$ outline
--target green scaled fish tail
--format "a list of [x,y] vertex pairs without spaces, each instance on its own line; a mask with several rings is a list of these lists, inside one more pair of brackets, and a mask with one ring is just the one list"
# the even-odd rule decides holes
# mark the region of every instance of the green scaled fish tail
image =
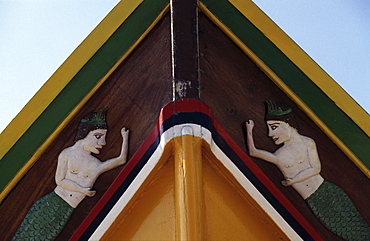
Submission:
[[73,208],[54,192],[52,192],[39,199],[31,208],[27,214],[12,240],[55,240],[67,223],[75,208]]
[[306,201],[311,210],[314,214],[325,227],[338,236],[348,241],[359,241],[370,240],[370,228],[345,192],[339,186],[327,181],[325,181],[311,196],[306,199]]

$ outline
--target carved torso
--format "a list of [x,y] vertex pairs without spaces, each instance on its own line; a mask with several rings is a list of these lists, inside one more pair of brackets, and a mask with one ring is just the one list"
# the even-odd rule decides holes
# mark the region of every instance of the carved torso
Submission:
[[298,173],[303,170],[310,167],[310,165],[308,157],[308,151],[306,147],[304,146],[297,145],[291,146],[285,146],[285,145],[280,148],[275,153],[278,158],[279,162],[278,161],[277,165],[282,172],[285,177],[288,178],[293,178]]
[[[278,162],[277,165],[283,174],[285,178],[292,178],[296,177],[299,173],[314,167],[311,164],[314,155],[318,155],[316,149],[311,148],[313,140],[307,137],[300,135],[299,141],[286,144],[278,149],[275,153],[278,158]],[[292,187],[305,199],[315,192],[322,183],[324,179],[319,173],[299,182],[293,184]]]
[[[92,188],[93,185],[99,174],[99,165],[101,164],[100,160],[99,160],[90,154],[72,147],[66,149],[61,153],[60,157],[65,163],[62,171],[64,174],[64,180],[73,182],[84,188]],[[54,191],[60,196],[74,208],[83,200],[86,195],[82,193],[57,186]]]
[[97,171],[96,171],[100,163],[100,161],[91,155],[89,155],[81,156],[77,154],[73,154],[68,160],[68,171],[66,174],[66,178],[69,179],[76,181],[78,180],[79,184],[84,187],[91,187],[97,177]]

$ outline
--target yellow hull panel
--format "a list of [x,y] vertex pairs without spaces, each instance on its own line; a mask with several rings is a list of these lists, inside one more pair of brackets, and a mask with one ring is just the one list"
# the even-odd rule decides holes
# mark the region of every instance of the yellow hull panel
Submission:
[[[239,183],[232,174],[213,153],[211,147],[208,142],[201,138],[190,135],[175,137],[165,145],[164,150],[156,165],[130,200],[103,235],[101,240],[246,240],[290,240],[285,233],[279,226],[263,209]],[[200,151],[201,155],[194,155]]]

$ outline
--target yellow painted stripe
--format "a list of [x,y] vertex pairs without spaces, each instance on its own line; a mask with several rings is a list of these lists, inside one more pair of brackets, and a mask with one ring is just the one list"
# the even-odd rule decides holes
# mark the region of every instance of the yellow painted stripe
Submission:
[[[295,102],[324,132],[355,164],[366,176],[370,178],[370,171],[358,157],[339,139],[309,107],[287,86],[266,64],[235,35],[230,29],[226,26],[215,16],[201,3],[199,3],[200,9],[218,26],[247,54],[263,71],[274,83],[292,99],[295,101]],[[296,51],[300,51],[307,56],[307,61],[310,60],[315,66],[325,74],[325,72],[312,61],[297,45],[296,47]],[[267,18],[262,11],[257,12],[253,12],[253,8],[248,10],[257,15],[261,13]],[[258,7],[252,3],[246,0],[246,3],[251,4],[256,8]],[[336,85],[340,88],[328,75],[327,77],[331,79],[332,83]],[[345,92],[341,89],[347,97],[353,101]],[[282,33],[278,34],[283,34],[288,38],[285,33],[284,33],[279,29]],[[291,44],[296,45],[293,41]],[[356,105],[363,111],[357,104]],[[275,24],[274,26],[278,28]],[[298,68],[300,66],[297,64]],[[277,31],[276,29],[273,31]]]
[[43,112],[55,98],[86,63],[107,40],[114,32],[140,4],[144,0],[122,0],[112,10],[67,59],[56,71],[21,111],[12,121],[0,135],[0,159],[4,156],[17,141]]
[[261,10],[250,0],[229,0],[230,3],[236,8],[250,21],[269,39],[299,68],[346,114],[370,137],[370,115],[365,111],[319,66],[286,34]]
[[175,240],[176,229],[175,224],[176,218],[175,213],[174,190],[175,176],[173,139],[167,142],[160,151],[155,153],[150,159],[151,161],[143,168],[120,198],[112,208],[104,219],[94,231],[89,240]]
[[[169,8],[169,4],[167,4],[165,8],[161,11],[157,17],[141,36],[138,39],[112,68],[84,98],[71,112],[69,115],[48,138],[37,150],[27,163],[23,166],[15,176],[8,184],[0,194],[0,204],[8,194],[15,186],[19,181],[28,171],[46,149],[50,145],[54,139],[76,114],[107,79],[111,74],[129,55],[136,47],[141,41],[154,27],[159,21],[165,15]],[[112,11],[112,13],[117,14],[112,17],[109,17],[110,14],[105,18],[101,24],[107,19],[114,20],[114,16],[120,16],[119,11],[117,13],[116,9],[118,6],[120,11],[122,11],[121,5],[117,5]],[[32,104],[36,103],[41,100],[43,96],[39,96],[40,91],[43,90],[46,84],[45,84],[36,95],[34,98],[37,96],[36,100],[31,99]],[[47,81],[48,86],[52,87],[56,79],[52,77]],[[67,76],[64,78],[66,84],[59,90],[61,91],[69,82],[73,77],[68,75],[70,78],[68,81]],[[65,61],[77,61],[78,58],[74,57],[74,58],[70,60],[71,57],[76,53],[78,49]],[[25,129],[21,134],[17,135],[17,138],[13,137],[15,140],[13,144],[18,140],[27,129]],[[29,119],[28,121],[33,123],[42,112],[41,109],[39,114],[33,119]],[[47,96],[51,99],[49,99],[49,105],[53,99],[57,96],[57,93],[54,97],[53,95]],[[142,2],[137,0],[137,5],[132,5],[132,11]],[[8,129],[17,127],[16,126],[13,121]],[[26,114],[27,108],[26,110],[27,104],[26,107],[22,110],[20,114]],[[64,64],[57,70],[57,74],[63,66],[63,70],[65,70]],[[131,14],[125,14],[125,19],[121,19],[123,23],[123,21]],[[94,31],[100,29],[100,23]],[[10,145],[3,155],[10,149],[12,145]],[[121,24],[115,24],[117,29]],[[73,63],[69,63],[68,66],[74,66]],[[24,121],[24,124],[30,124],[26,121]],[[83,43],[77,48],[82,47]],[[95,37],[100,36],[95,34],[94,34]],[[1,133],[0,138],[4,135]],[[102,26],[107,27],[105,24]],[[112,29],[111,34],[114,32]],[[88,61],[89,57],[85,60]],[[100,48],[98,48],[94,51],[96,51]],[[18,118],[17,115],[18,120],[23,120]],[[86,50],[85,46],[83,49]],[[102,44],[106,43],[104,41]],[[80,67],[84,66],[82,64]],[[53,83],[48,83],[51,81]],[[46,104],[45,108],[48,106]],[[4,136],[4,141],[6,139]],[[1,144],[2,139],[0,139]],[[123,1],[125,2],[129,0]],[[91,33],[88,38],[90,37]]]
[[202,152],[201,139],[198,137],[194,137],[192,127],[188,126],[182,127],[182,136],[176,143],[175,147],[178,147],[175,156],[175,195],[176,231],[176,240],[204,240],[204,229],[203,225],[204,221],[204,206],[202,168]]
[[[95,240],[243,240],[247,237],[253,240],[301,240],[297,233],[292,229],[243,174],[237,172],[238,168],[220,151],[217,156],[208,141],[200,137],[199,133],[187,131],[193,127],[187,126],[186,131],[175,137],[169,135],[169,140],[164,141],[160,147],[164,151],[153,155],[145,166],[153,167],[140,172],[143,176],[136,176],[134,181],[111,210],[109,214],[95,231],[90,239]],[[107,225],[106,231],[98,228]],[[143,182],[134,183],[140,178]]]

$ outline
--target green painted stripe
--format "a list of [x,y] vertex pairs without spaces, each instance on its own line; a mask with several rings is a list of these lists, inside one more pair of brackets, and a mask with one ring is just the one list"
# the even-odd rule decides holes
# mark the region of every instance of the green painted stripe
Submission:
[[370,147],[370,140],[366,133],[360,128],[323,92],[293,63],[261,32],[232,5],[226,0],[220,0],[216,1],[208,0],[201,0],[202,3],[225,25],[250,49],[296,94],[329,128],[369,169],[370,167],[370,156],[367,149]]
[[[109,39],[94,55],[53,101],[48,107],[4,156],[0,162],[0,168],[1,172],[0,179],[0,189],[4,190],[5,186],[9,183],[19,170],[23,167],[36,151],[47,139],[69,114],[93,88],[106,74],[123,55],[142,35],[168,3],[168,0],[145,0],[113,34]],[[50,165],[56,165],[56,160],[50,160]]]

